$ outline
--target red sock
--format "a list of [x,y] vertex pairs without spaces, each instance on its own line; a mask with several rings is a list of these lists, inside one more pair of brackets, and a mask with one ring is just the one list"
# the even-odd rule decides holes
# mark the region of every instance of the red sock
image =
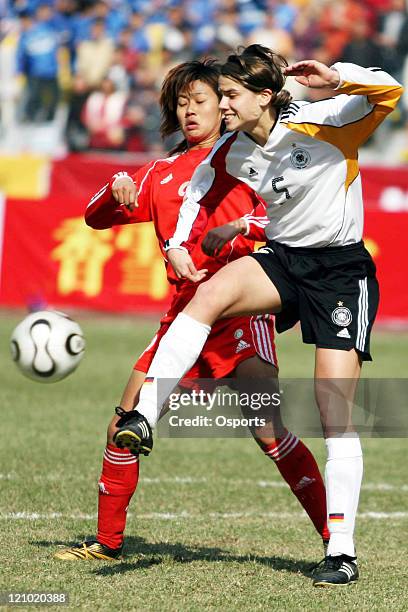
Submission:
[[293,433],[289,432],[282,438],[278,439],[272,444],[263,446],[264,453],[275,462],[280,473],[299,501],[310,518],[318,532],[324,540],[328,540],[330,536],[327,524],[326,497],[325,486],[317,464],[311,452]]
[[99,483],[98,523],[97,541],[110,548],[116,549],[122,546],[124,537],[123,535],[126,523],[127,511],[130,501],[136,489],[139,475],[139,459],[130,453],[128,449],[120,449],[109,443],[104,453],[102,472]]

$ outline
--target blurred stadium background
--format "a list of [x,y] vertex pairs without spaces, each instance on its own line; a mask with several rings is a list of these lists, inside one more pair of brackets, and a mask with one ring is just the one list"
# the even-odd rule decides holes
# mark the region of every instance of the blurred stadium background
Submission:
[[[71,590],[76,607],[92,604],[97,609],[126,609],[126,601],[135,603],[134,570],[138,570],[137,601],[149,601],[152,609],[261,609],[261,603],[275,609],[376,609],[407,610],[408,600],[400,572],[402,527],[406,518],[406,440],[387,441],[387,463],[383,461],[382,441],[365,440],[368,488],[363,489],[358,538],[368,566],[364,571],[370,582],[355,593],[308,600],[301,571],[321,554],[311,529],[306,528],[295,501],[280,486],[274,469],[260,457],[251,441],[219,440],[161,441],[151,459],[143,463],[143,475],[130,520],[129,561],[113,568],[58,568],[50,559],[57,544],[94,534],[97,480],[106,426],[135,358],[147,344],[170,296],[152,226],[144,224],[97,232],[83,224],[83,211],[91,196],[118,170],[132,171],[173,147],[174,141],[160,142],[158,94],[163,76],[175,63],[204,55],[225,56],[239,45],[260,41],[294,60],[313,57],[329,63],[339,60],[383,67],[408,86],[408,16],[406,0],[39,0],[0,0],[0,218],[1,398],[6,417],[3,424],[0,481],[4,493],[0,514],[10,528],[3,530],[2,551],[9,551],[10,535],[16,544],[5,560],[0,588]],[[405,377],[408,351],[408,286],[406,239],[408,232],[408,95],[360,152],[366,213],[365,240],[377,264],[382,293],[380,311],[373,339],[376,362],[366,368],[365,375]],[[89,346],[83,363],[73,377],[53,387],[25,381],[11,365],[6,344],[12,329],[26,311],[46,308],[68,309],[83,326]],[[283,377],[300,377],[312,374],[313,352],[301,345],[297,330],[277,340]],[[308,93],[289,79],[288,86],[297,98]],[[319,440],[311,443],[323,466],[324,450]],[[273,483],[246,489],[255,473],[260,482]],[[385,557],[378,556],[378,548],[388,549]],[[125,603],[117,602],[118,588]]]
[[[148,0],[1,0],[0,61],[0,251],[2,255],[0,306],[17,307],[68,306],[109,311],[163,312],[169,298],[161,259],[151,226],[126,227],[95,233],[82,223],[83,210],[92,195],[118,170],[134,171],[149,159],[163,155],[179,138],[160,142],[158,96],[163,76],[172,65],[195,56],[214,55],[222,59],[237,45],[260,41],[294,60],[312,56],[329,64],[338,60],[382,66],[401,81],[408,81],[408,16],[406,0]],[[408,228],[408,94],[361,151],[361,158],[366,210],[365,239],[378,264],[382,293],[379,321],[393,325],[404,323],[408,314],[404,238]],[[311,94],[290,78],[287,86],[297,98]]]

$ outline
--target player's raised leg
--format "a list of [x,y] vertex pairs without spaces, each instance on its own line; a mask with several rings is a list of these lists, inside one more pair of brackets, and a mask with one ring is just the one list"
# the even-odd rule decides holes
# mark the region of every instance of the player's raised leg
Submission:
[[321,566],[315,571],[313,586],[324,586],[350,584],[358,579],[358,571],[353,536],[363,470],[362,450],[358,435],[353,428],[351,418],[355,392],[361,370],[361,361],[355,349],[348,351],[318,348],[316,352],[315,379],[315,390],[328,452],[325,476],[326,482],[328,521],[330,537],[326,558]]
[[[242,257],[221,269],[208,281],[199,286],[196,293],[183,312],[178,315],[161,341],[150,367],[140,393],[140,400],[135,412],[136,418],[145,417],[151,428],[155,428],[163,402],[158,402],[158,380],[173,380],[175,385],[193,365],[199,356],[211,330],[211,325],[219,318],[236,316],[242,314],[252,314],[270,312],[279,312],[281,308],[281,300],[277,289],[257,262],[252,257]],[[126,446],[133,445],[132,451],[137,452],[134,441],[140,438],[140,446],[148,440],[145,427],[136,423],[129,440],[128,427],[120,428],[114,439],[116,444]]]

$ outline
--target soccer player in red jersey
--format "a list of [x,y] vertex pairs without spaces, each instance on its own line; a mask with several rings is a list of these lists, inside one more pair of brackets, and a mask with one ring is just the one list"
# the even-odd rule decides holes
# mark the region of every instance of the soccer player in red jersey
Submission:
[[[195,169],[205,158],[220,135],[221,117],[219,109],[218,84],[219,68],[213,60],[187,62],[172,69],[163,83],[160,102],[162,111],[162,135],[167,136],[181,129],[185,139],[167,158],[154,161],[143,167],[132,177],[120,171],[93,197],[85,213],[87,223],[98,230],[116,225],[152,221],[163,253],[165,249],[165,239],[174,233],[186,188]],[[98,529],[96,539],[76,545],[54,555],[61,559],[117,559],[121,553],[128,506],[137,486],[139,474],[139,457],[126,448],[118,448],[113,441],[119,425],[124,424],[138,402],[140,390],[161,338],[195,293],[198,284],[177,277],[169,265],[167,271],[169,282],[175,286],[175,294],[169,311],[162,319],[157,333],[135,365],[115,415],[109,425],[99,486]],[[271,315],[229,318],[216,323],[198,360],[186,375],[186,379],[238,377],[269,381],[277,378],[277,364],[274,341],[274,324]],[[281,474],[308,514],[323,540],[327,539],[325,488],[315,459],[301,440],[283,427],[279,414],[275,414],[266,429],[251,429],[256,441],[264,453],[274,461]],[[250,187],[236,181],[207,224],[207,230],[222,225],[228,231],[227,221],[239,218],[231,226],[232,240],[228,241],[215,258],[206,256],[201,248],[204,233],[194,247],[194,259],[199,268],[206,268],[210,276],[227,263],[253,252],[255,239],[264,240],[263,226],[267,224],[263,202]],[[244,229],[246,236],[236,233],[236,223]],[[140,450],[146,454],[152,449],[147,446]]]

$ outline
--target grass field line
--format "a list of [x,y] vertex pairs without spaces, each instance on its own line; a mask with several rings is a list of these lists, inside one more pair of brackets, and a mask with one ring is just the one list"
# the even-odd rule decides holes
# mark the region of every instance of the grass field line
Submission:
[[[142,514],[138,514],[128,513],[128,519],[133,517],[139,520],[177,520],[184,519],[193,520],[224,519],[229,520],[255,518],[272,518],[275,520],[282,520],[304,518],[308,518],[305,512],[269,512],[265,513],[257,511],[251,512],[227,512],[225,513],[215,512],[204,514],[196,514],[183,511],[179,513],[163,512],[154,512]],[[0,520],[21,520],[25,521],[69,519],[74,520],[97,520],[97,514],[91,514],[77,513],[67,514],[56,512],[47,512],[43,513],[23,511],[17,512],[6,512],[0,511]],[[408,518],[408,512],[383,512],[366,511],[357,514],[357,518],[361,519],[390,520],[400,520]]]
[[[140,484],[173,484],[190,485],[201,484],[211,481],[204,477],[200,478],[196,478],[188,476],[176,476],[174,477],[140,477]],[[246,486],[251,485],[263,488],[287,488],[288,485],[283,481],[265,480],[239,479],[235,479],[219,478],[218,481],[227,483],[233,486]],[[408,492],[408,484],[398,485],[381,483],[362,483],[362,489],[367,491],[390,492]],[[46,474],[42,475],[35,475],[32,480],[39,481],[62,481],[66,479],[62,475],[58,474]],[[17,475],[13,473],[0,473],[0,480],[18,480],[26,477],[23,475]],[[86,476],[79,475],[72,480],[89,480]]]
[[[199,484],[208,482],[208,479],[204,478],[183,477],[177,476],[175,477],[158,477],[154,478],[144,477],[140,478],[140,483],[149,484],[163,484],[167,483],[182,484]],[[228,483],[232,485],[244,486],[253,485],[263,488],[287,488],[288,485],[283,481],[265,480],[260,480],[256,481],[251,479],[228,479],[218,478],[219,481]],[[380,482],[380,483],[362,483],[362,489],[367,491],[398,492],[408,492],[408,484],[400,485],[395,485]]]

